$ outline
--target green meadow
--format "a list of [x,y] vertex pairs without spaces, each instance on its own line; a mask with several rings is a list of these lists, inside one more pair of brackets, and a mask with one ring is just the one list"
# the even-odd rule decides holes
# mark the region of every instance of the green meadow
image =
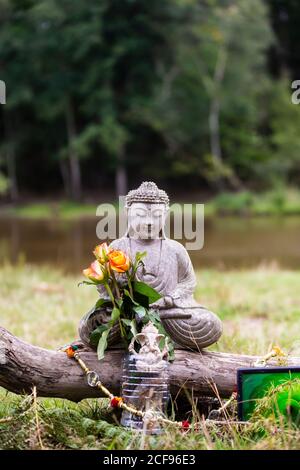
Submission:
[[[31,396],[18,396],[0,389],[0,448],[7,449],[211,449],[300,449],[300,432],[294,425],[279,418],[274,414],[257,413],[248,424],[237,427],[229,423],[222,425],[203,423],[196,429],[192,426],[188,433],[168,427],[162,435],[144,437],[119,426],[117,418],[106,399],[89,399],[76,404],[67,400],[38,398]],[[299,328],[299,293],[300,273],[265,267],[256,270],[230,271],[204,270],[198,272],[197,299],[219,314],[224,323],[224,333],[220,341],[212,349],[218,351],[264,355],[272,344],[280,345],[283,350],[294,355],[300,355]],[[76,286],[81,278],[77,276],[66,275],[61,271],[46,266],[38,267],[21,264],[14,267],[8,264],[0,269],[0,299],[1,325],[17,336],[35,345],[55,349],[77,337],[77,325],[80,318],[93,304],[97,296],[92,286]],[[195,408],[188,417],[194,423],[200,419]],[[234,406],[230,413],[234,416]]]

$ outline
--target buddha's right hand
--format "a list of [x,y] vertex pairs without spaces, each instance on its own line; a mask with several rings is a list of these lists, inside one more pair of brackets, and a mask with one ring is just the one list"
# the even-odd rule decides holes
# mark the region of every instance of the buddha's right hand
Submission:
[[155,309],[161,310],[162,309],[169,309],[173,307],[174,306],[174,302],[172,297],[168,295],[161,298],[157,301],[150,305],[150,308]]
[[170,296],[168,295],[163,297],[156,302],[150,305],[150,308],[155,310],[159,310],[160,318],[163,319],[187,319],[191,318],[191,313],[184,312],[184,308],[176,307],[174,303],[174,299]]

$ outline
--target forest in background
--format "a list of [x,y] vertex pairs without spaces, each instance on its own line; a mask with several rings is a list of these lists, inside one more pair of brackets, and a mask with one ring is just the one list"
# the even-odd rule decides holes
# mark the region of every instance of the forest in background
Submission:
[[300,3],[295,0],[134,0],[0,0],[0,79],[6,83],[7,103],[0,106],[0,189],[2,201],[22,202],[27,195],[65,197],[78,201],[93,193],[124,194],[129,187],[145,179],[153,179],[166,188],[180,188],[181,192],[202,191],[217,193],[224,191],[261,191],[288,186],[298,187],[300,183],[300,107],[291,103],[291,82],[300,78]]

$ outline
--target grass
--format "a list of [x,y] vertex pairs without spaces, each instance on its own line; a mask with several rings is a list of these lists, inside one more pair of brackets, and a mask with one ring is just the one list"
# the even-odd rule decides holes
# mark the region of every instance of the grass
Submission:
[[1,210],[2,215],[6,215],[29,219],[46,219],[57,218],[65,220],[70,220],[85,217],[94,217],[96,213],[97,204],[78,203],[70,201],[63,200],[58,202],[48,202],[42,203],[40,202],[27,204],[14,207],[8,207]]
[[206,215],[236,215],[257,216],[292,215],[296,215],[300,214],[300,191],[294,188],[282,189],[281,188],[261,193],[256,193],[249,191],[242,191],[238,193],[230,193],[224,192],[211,199],[206,205]]
[[[233,426],[219,426],[208,423],[186,433],[169,428],[160,436],[147,436],[144,441],[140,434],[131,432],[118,426],[116,419],[106,400],[84,400],[78,404],[59,399],[37,399],[33,397],[19,397],[0,388],[0,449],[38,449],[42,447],[48,449],[175,449],[300,449],[300,431],[288,422],[280,421],[275,414],[256,414],[255,419],[247,425],[237,429]],[[212,349],[221,351],[264,355],[273,342],[295,355],[300,355],[299,330],[299,293],[300,273],[269,268],[262,268],[258,270],[221,272],[212,270],[199,271],[196,296],[199,301],[218,313],[224,322],[224,333],[219,343]],[[17,268],[6,264],[0,270],[0,324],[16,335],[27,341],[44,347],[55,348],[77,338],[77,325],[80,318],[93,304],[97,296],[93,288],[87,286],[77,287],[79,277],[65,275],[61,272],[48,267],[34,267],[20,264]]]
[[[205,203],[205,212],[206,216],[222,215],[265,216],[286,215],[300,215],[300,193],[299,189],[293,188],[280,188],[261,193],[248,191],[241,191],[237,193],[222,192],[206,201],[200,199],[193,202]],[[30,203],[13,207],[0,207],[0,215],[6,215],[29,219],[45,219],[58,218],[64,220],[71,220],[83,217],[95,217],[98,204],[109,201],[100,201],[93,203],[78,203],[65,200],[59,201]],[[175,213],[182,210],[182,203],[175,203],[172,209]],[[110,203],[117,208],[117,203],[115,201]],[[194,207],[189,209],[194,212]]]

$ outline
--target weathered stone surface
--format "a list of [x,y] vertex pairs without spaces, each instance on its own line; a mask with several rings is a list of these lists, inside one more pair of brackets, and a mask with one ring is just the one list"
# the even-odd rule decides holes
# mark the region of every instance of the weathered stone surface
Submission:
[[[138,279],[148,284],[157,290],[163,297],[151,307],[158,309],[166,330],[174,341],[182,347],[200,350],[216,342],[222,334],[222,324],[218,317],[206,308],[195,301],[193,295],[196,284],[196,279],[192,264],[188,253],[181,243],[167,238],[164,234],[164,226],[168,211],[169,199],[166,193],[158,188],[153,182],[145,182],[138,189],[130,191],[126,199],[126,207],[128,219],[128,229],[125,236],[112,242],[110,246],[115,249],[124,251],[134,260],[137,252],[147,252],[147,256],[143,260],[145,266],[140,266],[137,275]],[[98,314],[88,315],[80,322],[79,332],[80,336],[85,343],[89,343],[89,336],[98,323],[103,323],[103,311]],[[114,336],[109,339],[111,343],[119,339],[114,330]],[[105,288],[99,289],[101,296],[106,296]]]

